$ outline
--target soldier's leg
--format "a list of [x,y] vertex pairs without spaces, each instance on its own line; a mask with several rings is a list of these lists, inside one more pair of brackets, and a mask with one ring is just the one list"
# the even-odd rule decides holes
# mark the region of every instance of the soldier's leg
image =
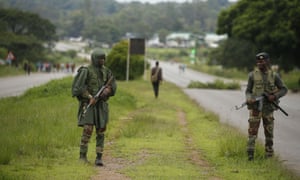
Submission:
[[80,159],[86,161],[87,163],[87,159],[88,145],[89,141],[92,135],[93,129],[93,125],[84,125],[82,134],[81,138],[80,149]]
[[249,113],[250,113],[248,123],[249,121],[248,136],[247,150],[248,156],[248,160],[253,160],[254,157],[255,143],[257,137],[258,131],[260,125],[261,113],[257,111],[253,110],[250,110]]
[[95,165],[99,166],[103,166],[102,158],[104,146],[104,141],[105,137],[104,133],[105,129],[97,129],[96,144],[96,152],[97,156],[95,161]]
[[265,138],[265,152],[266,157],[272,157],[274,152],[273,147],[273,139],[274,121],[273,112],[272,112],[263,116],[263,123]]
[[155,83],[152,83],[155,97],[157,98],[158,97],[158,93],[159,89],[158,90],[159,86],[158,82],[153,82]]

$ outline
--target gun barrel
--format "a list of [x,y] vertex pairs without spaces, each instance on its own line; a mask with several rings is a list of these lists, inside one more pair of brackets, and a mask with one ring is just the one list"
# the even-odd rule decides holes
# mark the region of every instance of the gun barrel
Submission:
[[277,104],[274,102],[271,103],[277,108],[284,114],[287,116],[288,116],[288,113]]

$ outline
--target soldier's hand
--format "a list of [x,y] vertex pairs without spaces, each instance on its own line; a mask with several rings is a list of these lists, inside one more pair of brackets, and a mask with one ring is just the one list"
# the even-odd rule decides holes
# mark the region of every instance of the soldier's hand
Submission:
[[276,96],[272,94],[268,95],[268,99],[271,103],[272,102],[276,100]]
[[96,100],[94,97],[90,98],[89,103],[89,104],[94,105],[96,102]]
[[256,102],[255,99],[250,98],[252,99],[247,99],[247,104],[252,104]]
[[103,97],[108,97],[111,93],[112,89],[111,91],[111,87],[106,87],[103,91],[100,96]]

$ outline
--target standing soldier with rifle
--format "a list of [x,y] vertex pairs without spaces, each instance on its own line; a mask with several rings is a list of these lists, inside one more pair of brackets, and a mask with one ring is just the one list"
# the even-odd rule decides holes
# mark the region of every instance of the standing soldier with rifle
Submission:
[[84,162],[88,162],[87,157],[88,148],[88,144],[92,135],[94,125],[95,126],[96,136],[96,156],[95,165],[99,166],[103,166],[102,157],[103,150],[104,146],[104,134],[108,121],[109,116],[108,101],[109,97],[115,94],[117,85],[110,69],[107,68],[104,64],[106,57],[101,49],[96,49],[92,52],[91,59],[92,63],[88,67],[82,66],[78,71],[73,81],[72,88],[72,93],[73,97],[76,96],[79,101],[78,120],[78,126],[83,127],[83,132],[81,137],[80,150],[80,160],[83,160]]
[[[249,73],[247,87],[245,92],[246,96],[246,100],[248,107],[250,116],[248,121],[249,123],[247,148],[248,158],[250,161],[254,159],[255,141],[257,137],[258,131],[260,124],[260,120],[262,119],[264,129],[265,139],[265,157],[269,158],[273,156],[273,138],[274,120],[273,113],[275,109],[276,111],[278,106],[274,106],[274,103],[278,104],[280,98],[286,94],[288,90],[282,81],[277,73],[272,71],[270,67],[270,59],[268,53],[263,52],[256,55],[256,63],[257,67],[253,71]],[[264,96],[264,97],[260,105],[256,98],[260,96]]]

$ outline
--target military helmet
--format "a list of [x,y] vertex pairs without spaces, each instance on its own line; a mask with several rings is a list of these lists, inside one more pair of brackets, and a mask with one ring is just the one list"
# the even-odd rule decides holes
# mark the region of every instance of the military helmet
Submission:
[[96,66],[97,66],[101,65],[99,63],[99,59],[104,59],[105,61],[106,57],[106,56],[104,52],[99,48],[95,49],[92,51],[91,57],[92,63],[92,64]]
[[265,52],[260,52],[262,53],[258,53],[256,56],[256,60],[269,60],[269,54]]
[[91,55],[91,59],[93,60],[96,59],[94,60],[99,60],[101,58],[105,59],[105,53],[99,48],[95,49],[94,49]]

